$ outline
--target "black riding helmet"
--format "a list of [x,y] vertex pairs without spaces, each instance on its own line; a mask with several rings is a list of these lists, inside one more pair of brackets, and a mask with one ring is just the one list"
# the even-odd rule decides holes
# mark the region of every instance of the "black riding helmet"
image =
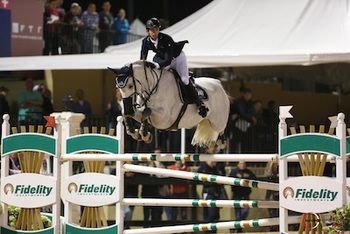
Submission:
[[148,30],[154,28],[161,28],[161,26],[160,21],[156,18],[153,18],[149,19],[146,23],[146,29]]

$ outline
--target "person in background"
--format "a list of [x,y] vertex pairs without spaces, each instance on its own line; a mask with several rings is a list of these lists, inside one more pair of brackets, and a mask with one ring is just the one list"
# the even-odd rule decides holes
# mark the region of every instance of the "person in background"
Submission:
[[34,82],[32,78],[27,78],[25,82],[26,89],[20,93],[18,100],[19,109],[18,114],[18,119],[19,125],[23,125],[25,126],[31,124],[41,124],[43,120],[42,113],[43,109],[42,111],[43,99],[41,94],[37,91],[33,90],[34,84]]
[[126,17],[126,13],[124,9],[120,9],[118,13],[117,17],[114,18],[113,31],[114,29],[113,39],[113,43],[114,45],[118,45],[123,44],[127,42],[127,35],[130,30],[130,26],[128,20],[124,17]]
[[[163,220],[162,219],[163,207],[159,206],[144,206],[143,209],[144,221],[146,222],[151,221],[155,222]],[[159,185],[151,184],[143,184],[142,187],[141,197],[144,198],[162,198],[162,196],[160,192],[160,187]],[[164,168],[160,162],[156,161],[152,161],[148,162],[147,166],[152,167],[157,167]],[[154,175],[150,174],[145,176],[149,177],[149,181],[150,180],[156,176]]]
[[[270,174],[268,178],[268,182],[272,182],[277,183],[279,182],[279,174],[278,169],[279,167],[278,162],[272,162],[271,165],[270,170]],[[279,192],[277,191],[267,190],[266,197],[266,199],[264,200],[271,201],[278,201],[279,199]],[[270,218],[274,218],[279,217],[279,209],[277,208],[268,208]],[[276,226],[270,226],[270,231],[274,232],[278,232],[279,228],[279,225],[274,225]]]
[[66,12],[64,8],[62,7],[64,0],[56,0],[57,2],[57,10],[59,14],[59,18],[60,22],[63,22],[64,18],[66,14]]
[[[158,187],[159,195],[160,193],[161,198],[165,199],[169,199],[171,198],[170,191],[170,186],[167,184],[163,184]],[[167,220],[170,221],[172,220],[172,207],[168,206],[163,206],[163,210],[165,213]],[[161,162],[156,162],[156,167],[161,168],[166,168],[168,164],[167,163],[169,162],[165,162],[159,163]],[[158,155],[160,156],[162,152],[161,147],[157,147],[154,149],[154,153],[157,157]],[[166,176],[162,176],[163,179]]]
[[[128,171],[124,173],[124,197],[127,198],[138,198],[138,184],[134,183],[132,183],[140,174]],[[124,207],[124,221],[131,221],[132,219],[133,214],[135,206],[134,206],[129,205]],[[114,169],[109,173],[112,175],[116,175],[116,169]],[[137,165],[137,162],[136,162],[128,161],[130,162],[125,162],[125,163]],[[125,229],[130,229],[129,225],[124,224]]]
[[59,15],[59,13],[57,9],[58,1],[56,0],[49,0],[48,3],[45,13],[44,17],[44,36],[43,34],[44,40],[44,45],[43,54],[46,55],[58,55],[59,39],[58,33],[60,20]]
[[112,44],[112,33],[113,19],[113,15],[110,11],[111,7],[111,5],[109,1],[105,1],[102,6],[102,10],[99,14],[99,25],[100,31],[98,35],[100,52],[104,52],[105,48]]
[[9,91],[8,87],[2,86],[0,88],[0,119],[1,117],[0,124],[1,124],[0,129],[0,143],[1,145],[2,131],[2,126],[1,128],[3,121],[3,115],[5,114],[9,114],[10,112],[10,108],[9,103],[7,99]]
[[108,115],[108,125],[109,129],[116,129],[117,119],[118,116],[122,116],[122,112],[123,106],[122,97],[120,92],[118,88],[116,88],[115,95],[115,97],[108,103],[107,108],[106,114]]
[[76,100],[73,104],[72,107],[72,111],[76,113],[81,113],[85,115],[85,119],[81,122],[81,128],[88,127],[89,127],[89,119],[92,113],[91,105],[90,104],[84,97],[84,91],[81,89],[77,89],[76,92]]
[[12,175],[16,174],[20,174],[21,172],[20,162],[18,157],[18,153],[11,153],[9,156],[9,174]]
[[279,119],[277,111],[277,105],[275,101],[271,99],[268,103],[268,107],[267,108],[263,110],[263,114],[262,114],[264,121],[266,124],[266,153],[273,153],[278,151],[277,147],[278,143],[278,139],[277,132],[278,127]]
[[81,53],[93,53],[93,43],[95,35],[95,33],[99,33],[100,29],[99,28],[99,15],[96,11],[96,6],[94,3],[90,3],[88,6],[87,10],[82,13],[81,20],[83,24],[79,31],[79,36],[81,48]]
[[[246,165],[245,161],[241,160],[242,161],[239,161],[236,168],[232,169],[232,170],[229,176],[232,177],[240,179],[254,179],[255,177],[254,173],[249,169],[246,166]],[[231,187],[233,195],[232,198],[234,200],[250,200],[250,194],[252,190],[250,187],[234,186]],[[245,207],[244,208],[236,207],[235,206],[235,210],[236,220],[238,221],[245,220],[248,216],[249,212],[249,208]],[[241,233],[242,232],[242,228],[238,228],[236,232]]]
[[71,6],[70,11],[65,15],[64,20],[64,26],[62,29],[62,44],[61,46],[62,50],[62,54],[79,54],[80,52],[80,45],[78,41],[78,32],[79,28],[83,26],[83,22],[81,21],[80,16],[79,9],[82,9],[81,8],[78,3],[75,2],[71,4]]
[[[188,199],[189,197],[189,184],[179,185],[171,184],[170,187],[170,197],[173,199]],[[175,164],[169,166],[168,169],[181,171],[185,171],[189,172],[190,168],[180,161],[176,161]],[[171,218],[172,222],[177,220],[178,208],[176,207],[172,207],[171,210]],[[187,207],[182,207],[180,208],[181,212],[181,220],[183,221],[187,220]]]
[[244,87],[242,90],[242,95],[234,103],[232,108],[231,113],[233,113],[232,117],[234,118],[232,125],[233,128],[231,129],[232,133],[232,140],[231,144],[232,148],[232,153],[249,153],[251,149],[249,147],[248,129],[252,127],[257,121],[255,114],[255,110],[254,103],[252,99],[252,92],[250,88]]
[[51,100],[51,91],[47,89],[46,85],[42,83],[38,85],[35,85],[33,89],[38,92],[41,93],[43,100],[42,111],[43,109],[43,116],[49,116],[52,112],[53,114],[53,106]]
[[[216,183],[210,182],[204,182],[203,185],[203,199],[208,200],[217,200],[219,199],[220,191],[220,185]],[[203,208],[203,221],[207,223],[211,222],[215,222],[219,220],[220,218],[220,212],[218,207],[207,207]],[[219,172],[215,165],[215,163],[211,161],[207,161],[205,162],[201,162],[198,171],[198,173],[208,174],[215,175],[219,175]],[[206,231],[205,233],[209,234],[212,233],[216,233],[216,231]]]

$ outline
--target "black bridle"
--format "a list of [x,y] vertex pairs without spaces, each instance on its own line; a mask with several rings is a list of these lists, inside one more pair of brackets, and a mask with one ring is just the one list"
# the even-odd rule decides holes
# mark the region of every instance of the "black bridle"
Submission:
[[[148,86],[146,90],[145,88],[146,97],[144,97],[143,93],[138,93],[136,87],[136,82],[140,84],[141,88],[142,86],[142,85],[141,81],[134,76],[134,73],[132,69],[132,74],[129,76],[131,76],[134,87],[134,92],[129,96],[133,96],[134,100],[137,100],[136,99],[136,95],[140,96],[142,98],[143,102],[141,105],[137,103],[134,101],[133,107],[140,108],[147,105],[145,104],[149,101],[153,94],[155,94],[158,90],[159,82],[163,74],[163,70],[162,68],[159,75],[158,75],[154,68],[149,67],[147,62],[143,61],[143,65],[145,78]],[[147,66],[150,70],[154,81],[156,79],[156,83],[151,89],[150,85],[151,86],[149,79],[147,75]]]

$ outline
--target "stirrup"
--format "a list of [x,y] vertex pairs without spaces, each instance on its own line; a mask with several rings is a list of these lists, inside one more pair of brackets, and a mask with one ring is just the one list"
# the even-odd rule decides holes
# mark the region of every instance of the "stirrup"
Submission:
[[198,108],[198,114],[203,118],[205,118],[207,116],[207,112],[210,110],[203,104]]

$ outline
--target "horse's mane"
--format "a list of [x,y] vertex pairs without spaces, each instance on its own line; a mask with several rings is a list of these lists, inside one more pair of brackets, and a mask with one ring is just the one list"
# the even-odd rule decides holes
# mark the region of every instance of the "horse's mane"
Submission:
[[133,65],[137,65],[144,66],[144,60],[138,60],[132,63]]

